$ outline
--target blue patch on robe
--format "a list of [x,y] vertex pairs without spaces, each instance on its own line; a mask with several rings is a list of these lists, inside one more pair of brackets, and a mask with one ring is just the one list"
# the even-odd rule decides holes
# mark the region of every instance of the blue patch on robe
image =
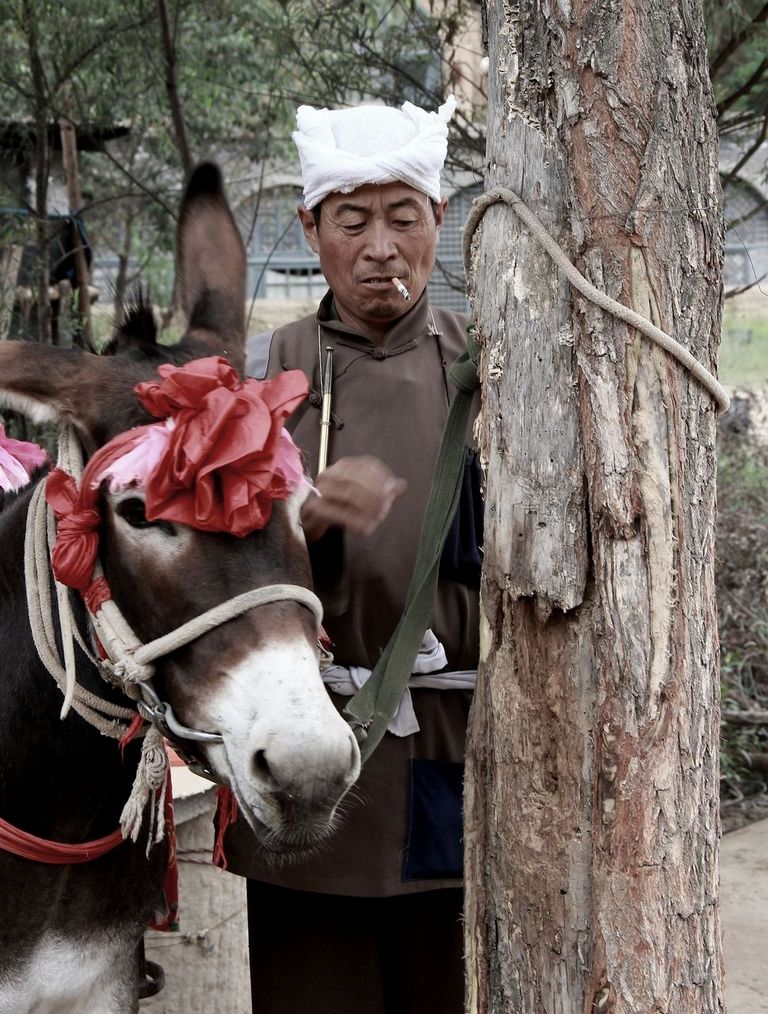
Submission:
[[413,759],[411,763],[411,780],[409,798],[409,824],[403,871],[403,880],[461,877],[463,870],[462,803],[464,766],[462,762]]

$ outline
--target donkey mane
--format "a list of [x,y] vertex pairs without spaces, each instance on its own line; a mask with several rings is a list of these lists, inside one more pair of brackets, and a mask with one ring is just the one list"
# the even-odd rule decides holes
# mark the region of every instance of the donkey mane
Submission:
[[102,351],[101,355],[119,355],[141,362],[164,358],[163,349],[157,343],[158,331],[148,289],[141,286],[131,296],[121,309],[111,338]]
[[193,350],[179,345],[167,345],[159,343],[158,327],[148,288],[141,286],[131,294],[120,310],[110,339],[100,352],[104,356],[115,356],[133,362],[149,366],[153,370],[162,363],[181,365],[199,354],[198,349]]

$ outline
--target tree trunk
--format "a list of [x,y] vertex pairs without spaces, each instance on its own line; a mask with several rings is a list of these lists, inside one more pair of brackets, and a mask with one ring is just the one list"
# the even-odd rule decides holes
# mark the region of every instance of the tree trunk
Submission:
[[[710,395],[671,358],[633,330],[570,292],[553,264],[507,206],[496,205],[485,214],[474,253],[483,396],[479,439],[487,473],[487,520],[481,618],[481,666],[469,734],[465,813],[469,1009],[475,1014],[712,1014],[723,1009],[718,910],[718,647],[714,593],[715,407]],[[588,279],[671,334],[710,368],[718,346],[723,249],[715,122],[701,9],[693,0],[634,0],[548,5],[487,0],[490,88],[486,187],[509,186],[521,194]]]
[[[84,245],[80,240],[80,233],[75,222],[73,230],[75,242],[74,255],[78,301],[79,322],[74,339],[75,344],[89,351],[93,351],[90,291],[90,274]],[[74,122],[65,116],[59,120],[63,166],[66,178],[69,210],[71,216],[79,216],[82,206],[82,201],[78,160],[76,128]],[[64,87],[62,100],[68,108],[70,104],[69,86]]]
[[116,277],[113,301],[116,320],[122,312],[125,302],[133,240],[134,223],[136,215],[133,203],[128,201],[127,208],[122,224],[122,240],[118,252],[118,268]]
[[47,203],[49,167],[48,133],[48,107],[46,82],[40,54],[36,12],[30,0],[24,0],[22,7],[31,71],[36,142],[35,147],[35,188],[34,207],[35,211],[37,258],[35,279],[37,340],[50,344],[52,340],[51,309],[49,293],[50,260]]
[[182,102],[178,87],[176,49],[165,0],[157,0],[157,7],[161,36],[165,73],[165,83],[173,127],[173,139],[178,151],[185,177],[191,172],[193,162],[189,144]]
[[9,245],[0,249],[0,340],[7,339],[11,323],[14,303],[16,298],[17,282],[23,249],[21,245]]

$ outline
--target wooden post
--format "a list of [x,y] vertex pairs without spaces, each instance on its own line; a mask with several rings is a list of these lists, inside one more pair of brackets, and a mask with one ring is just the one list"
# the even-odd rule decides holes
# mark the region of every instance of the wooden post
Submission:
[[[90,294],[90,275],[84,246],[80,240],[79,231],[75,224],[75,239],[74,254],[80,325],[75,336],[75,343],[88,350],[93,349]],[[82,208],[82,201],[78,163],[76,130],[74,122],[64,116],[59,122],[62,150],[62,156],[67,188],[70,215],[77,216]]]
[[[711,397],[676,362],[628,327],[569,292],[549,258],[506,206],[487,211],[474,249],[483,395],[479,440],[487,471],[485,564],[482,588],[481,664],[468,741],[465,817],[469,1010],[474,1014],[709,1014],[723,1011],[718,892],[718,644],[714,593],[715,407]],[[701,8],[696,0],[628,0],[616,5],[514,3],[486,0],[490,69],[486,188],[506,185],[519,192],[590,280],[676,337],[710,369],[717,357],[723,248],[716,132]]]
[[71,323],[72,295],[72,285],[67,279],[62,279],[58,284],[58,303],[59,307],[57,320],[58,336],[58,346],[63,347],[73,347],[73,333]]
[[22,257],[23,248],[19,245],[9,245],[0,252],[0,340],[7,338],[10,326],[13,308],[16,297],[17,280]]

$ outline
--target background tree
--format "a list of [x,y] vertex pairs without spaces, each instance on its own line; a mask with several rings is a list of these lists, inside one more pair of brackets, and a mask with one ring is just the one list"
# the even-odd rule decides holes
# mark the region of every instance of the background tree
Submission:
[[[480,329],[484,391],[480,443],[487,468],[487,514],[481,628],[481,667],[470,732],[465,813],[468,883],[467,945],[472,1012],[584,1012],[706,1014],[722,1009],[720,938],[717,913],[718,771],[718,656],[714,593],[715,407],[711,397],[672,359],[623,324],[571,294],[548,258],[506,206],[487,211],[476,251],[476,311]],[[715,119],[701,10],[692,0],[628,0],[617,7],[515,7],[489,0],[490,100],[486,186],[510,184],[535,208],[549,230],[594,283],[681,340],[706,366],[713,367],[719,339],[722,232]]]
[[[266,166],[296,168],[289,140],[297,104],[336,105],[367,98],[399,103],[406,98],[435,109],[450,87],[471,95],[452,125],[449,171],[477,173],[485,152],[484,79],[479,74],[478,0],[379,0],[361,5],[334,0],[133,0],[129,5],[107,0],[96,9],[88,0],[73,0],[62,7],[45,0],[0,0],[0,106],[5,117],[32,120],[46,109],[51,123],[61,116],[61,89],[71,81],[73,117],[81,123],[127,123],[132,137],[111,146],[107,154],[82,158],[84,218],[98,255],[118,257],[117,293],[136,274],[153,282],[159,300],[168,299],[174,204],[188,159],[219,156],[226,164],[234,199],[248,206],[242,226],[250,234]],[[706,0],[721,132],[747,155],[762,132],[766,113],[765,12],[763,0],[742,0],[727,5]],[[48,153],[41,151],[37,157],[38,191],[29,204],[41,205]],[[45,219],[36,213],[41,253]]]
[[[728,197],[738,194],[741,184],[740,177],[745,174],[760,184],[764,193],[768,177],[768,161],[765,154],[768,135],[768,14],[768,5],[762,0],[748,0],[725,4],[712,0],[707,1],[705,8],[708,30],[711,75],[717,107],[719,133],[722,147],[730,156],[728,167],[722,174],[722,183],[726,198],[726,226],[739,240],[743,225],[768,206],[768,199],[751,200],[752,207],[745,211],[734,201],[735,212],[729,214]],[[762,280],[753,269],[750,285],[733,287],[725,296],[736,295]]]

